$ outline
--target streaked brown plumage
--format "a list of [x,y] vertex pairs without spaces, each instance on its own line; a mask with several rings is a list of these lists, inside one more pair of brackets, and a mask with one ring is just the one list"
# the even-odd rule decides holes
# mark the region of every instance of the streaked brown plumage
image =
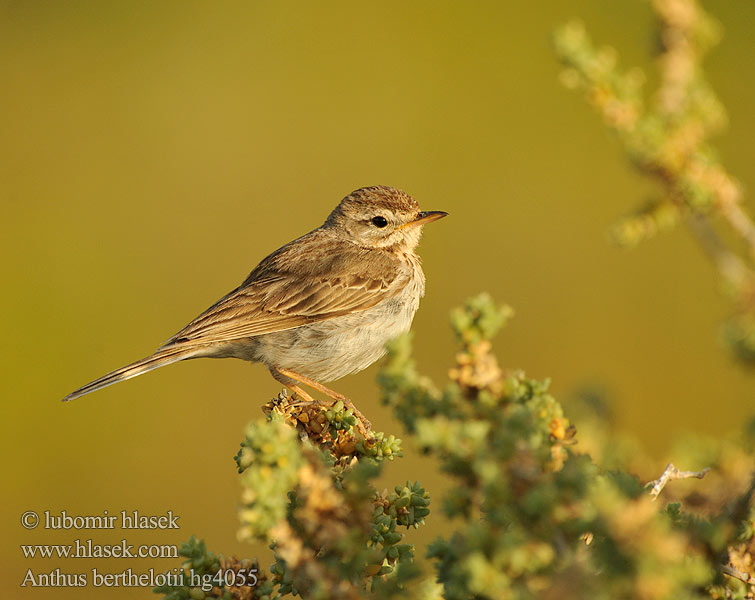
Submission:
[[314,386],[334,398],[346,399],[316,383],[331,381],[365,368],[383,355],[385,343],[408,329],[424,290],[424,277],[418,256],[414,253],[423,225],[446,215],[442,212],[422,213],[413,198],[401,191],[387,186],[374,186],[356,190],[342,200],[322,226],[280,248],[261,261],[240,286],[219,300],[171,338],[152,355],[108,374],[72,392],[63,400],[71,400],[98,389],[184,359],[204,357],[218,358],[233,357],[265,364],[276,379],[307,399],[312,400],[296,383]]

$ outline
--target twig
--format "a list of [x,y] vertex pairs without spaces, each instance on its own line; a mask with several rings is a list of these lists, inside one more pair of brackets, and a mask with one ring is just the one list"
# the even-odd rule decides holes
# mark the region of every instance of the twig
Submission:
[[694,478],[702,479],[710,470],[709,466],[700,471],[681,471],[676,468],[673,463],[669,463],[662,474],[660,478],[647,484],[648,486],[652,484],[652,488],[649,495],[655,500],[671,479],[672,480]]
[[724,574],[737,579],[747,584],[751,585],[755,585],[755,577],[748,574],[742,572],[729,565],[721,565],[721,569]]
[[747,245],[752,260],[755,261],[755,225],[750,217],[741,205],[734,203],[731,203],[721,206],[720,211],[722,215],[732,228],[744,241]]
[[755,276],[742,259],[729,249],[713,229],[705,217],[697,215],[691,215],[687,220],[687,224],[702,248],[712,261],[724,279],[738,291],[745,289],[748,284],[752,285]]

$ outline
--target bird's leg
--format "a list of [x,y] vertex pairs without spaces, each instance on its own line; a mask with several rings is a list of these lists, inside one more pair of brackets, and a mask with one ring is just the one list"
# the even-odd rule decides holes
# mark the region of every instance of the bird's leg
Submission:
[[[317,390],[329,397],[337,401],[341,401],[345,406],[353,412],[359,423],[360,432],[367,438],[372,437],[371,432],[372,428],[370,423],[356,407],[351,400],[339,393],[305,376],[287,369],[279,368],[275,368],[275,372],[286,378],[292,379],[307,386]],[[298,386],[293,386],[284,381],[280,381],[295,391]]]
[[292,392],[304,401],[296,403],[296,405],[301,404],[321,404],[307,392],[304,389],[292,382],[290,378],[281,374],[277,369],[271,368],[270,371],[274,378],[288,388]]
[[286,387],[289,387],[293,393],[300,397],[305,402],[301,403],[295,403],[292,405],[301,404],[318,404],[316,400],[307,392],[299,386],[294,384],[290,384]]

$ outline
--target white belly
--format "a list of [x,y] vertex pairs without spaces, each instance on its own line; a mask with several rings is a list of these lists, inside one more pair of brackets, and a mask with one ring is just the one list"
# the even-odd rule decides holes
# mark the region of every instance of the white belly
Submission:
[[419,294],[404,302],[394,299],[384,302],[364,311],[334,318],[284,331],[268,334],[255,338],[254,356],[249,358],[263,363],[270,367],[286,368],[321,382],[328,382],[365,369],[385,354],[386,343],[409,330],[414,315],[418,306]]
[[328,382],[365,369],[384,355],[386,343],[409,330],[420,299],[424,294],[425,281],[418,257],[411,254],[406,256],[410,263],[413,271],[408,284],[399,294],[366,310],[290,329],[236,341],[215,349],[206,356],[219,357],[235,357],[264,364],[269,368],[287,369],[323,383]]

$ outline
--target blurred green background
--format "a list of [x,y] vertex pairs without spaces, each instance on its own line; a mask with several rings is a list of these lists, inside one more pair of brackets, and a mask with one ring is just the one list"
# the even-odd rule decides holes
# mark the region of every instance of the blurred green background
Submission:
[[[7,0],[0,3],[0,113],[4,275],[2,446],[5,474],[0,570],[6,597],[107,598],[151,597],[148,589],[20,589],[26,571],[168,571],[176,560],[26,560],[18,544],[66,543],[91,537],[97,542],[178,543],[197,533],[215,550],[267,559],[266,551],[236,542],[238,487],[233,460],[246,421],[261,417],[260,406],[280,389],[263,367],[235,361],[192,361],[160,370],[63,406],[58,400],[83,383],[147,354],[197,314],[241,282],[257,261],[279,246],[319,225],[341,197],[357,187],[381,183],[403,188],[426,209],[447,210],[452,217],[428,227],[421,246],[429,288],[413,326],[419,368],[442,383],[455,352],[446,313],[466,297],[483,290],[515,307],[518,316],[497,341],[500,361],[537,377],[552,377],[555,395],[562,399],[584,385],[601,385],[612,396],[621,429],[639,437],[660,460],[674,434],[686,430],[716,435],[736,429],[753,410],[755,376],[736,365],[718,341],[718,325],[727,308],[710,265],[681,228],[627,253],[607,244],[605,230],[640,201],[650,188],[631,171],[619,148],[581,98],[562,89],[548,38],[555,24],[580,16],[598,43],[617,46],[623,64],[652,68],[653,19],[646,1],[450,2],[67,2]],[[755,188],[751,159],[755,112],[754,4],[749,0],[704,2],[725,27],[725,38],[706,62],[712,83],[730,112],[731,130],[716,142],[726,163],[748,191]],[[58,532],[22,529],[18,519],[25,510],[94,514],[125,509],[160,515],[170,509],[181,516],[179,532]],[[356,400],[378,430],[403,433],[386,408],[378,406],[374,367],[333,386]],[[406,458],[390,465],[386,485],[419,478],[437,500],[443,485],[409,445]],[[423,543],[443,526],[439,516],[415,539]]]

